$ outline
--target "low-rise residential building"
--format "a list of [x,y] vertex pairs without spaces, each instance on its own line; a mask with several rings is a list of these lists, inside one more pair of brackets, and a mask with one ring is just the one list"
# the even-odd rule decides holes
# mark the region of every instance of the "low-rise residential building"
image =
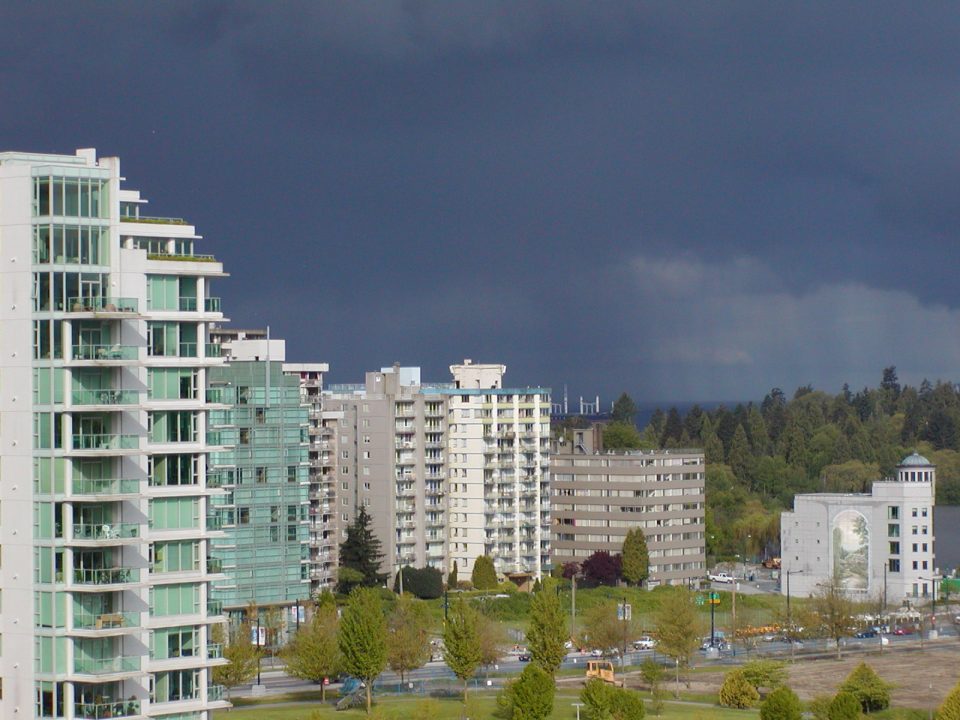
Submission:
[[552,564],[556,566],[571,562],[581,563],[596,551],[620,554],[627,532],[640,527],[646,538],[650,560],[650,585],[691,583],[705,576],[705,456],[702,450],[603,451],[601,426],[597,424],[589,428],[573,430],[569,435],[557,439],[551,460]]
[[819,586],[835,581],[853,598],[897,605],[904,601],[932,596],[940,576],[935,564],[934,540],[934,517],[936,468],[923,456],[913,452],[896,467],[894,477],[873,482],[870,493],[815,493],[794,496],[794,510],[783,512],[781,518],[782,592],[807,597],[817,592]]

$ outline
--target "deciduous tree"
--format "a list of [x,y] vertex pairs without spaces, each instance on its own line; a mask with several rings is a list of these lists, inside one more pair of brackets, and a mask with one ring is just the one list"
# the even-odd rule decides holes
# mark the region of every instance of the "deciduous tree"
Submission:
[[387,659],[389,667],[400,676],[401,684],[405,681],[406,673],[424,666],[431,656],[430,641],[430,629],[431,625],[429,613],[425,604],[405,594],[399,597],[387,621]]
[[479,635],[479,621],[477,611],[467,605],[461,595],[450,613],[445,626],[443,635],[444,645],[444,659],[447,665],[464,684],[464,700],[467,696],[469,679],[474,676],[481,661],[481,645]]
[[679,674],[681,666],[687,666],[692,655],[699,647],[700,623],[693,594],[688,588],[673,588],[674,595],[670,600],[662,601],[661,608],[656,616],[656,636],[658,640],[657,650],[675,661],[677,686],[679,687]]
[[615,585],[620,576],[621,568],[620,557],[612,555],[606,551],[601,550],[595,552],[584,561],[581,568],[584,576],[585,584],[593,586],[600,585]]
[[820,624],[828,636],[835,642],[838,660],[841,656],[842,650],[841,640],[852,633],[856,627],[855,613],[856,607],[846,594],[844,589],[838,580],[834,579],[829,582],[821,585],[811,598],[810,607],[813,612],[819,619]]
[[340,656],[338,642],[338,620],[336,607],[325,603],[317,608],[311,620],[300,628],[282,652],[287,674],[316,683],[321,684],[321,700],[325,702],[325,688],[324,679],[337,673],[340,666]]
[[530,620],[526,635],[527,645],[533,661],[552,677],[566,656],[565,644],[568,639],[566,616],[561,605],[555,582],[548,579],[540,591],[535,593],[530,605],[529,616]]
[[247,623],[243,623],[228,636],[222,624],[215,625],[212,630],[214,642],[223,644],[223,657],[229,662],[225,665],[214,666],[213,671],[214,682],[227,688],[229,697],[229,692],[232,688],[251,682],[257,673],[259,654],[257,647],[251,642],[251,626]]
[[345,671],[366,682],[366,705],[368,715],[371,709],[373,680],[385,669],[387,661],[386,639],[387,627],[378,592],[374,588],[357,587],[351,593],[346,606],[343,610],[338,637],[338,646],[342,659],[342,666]]

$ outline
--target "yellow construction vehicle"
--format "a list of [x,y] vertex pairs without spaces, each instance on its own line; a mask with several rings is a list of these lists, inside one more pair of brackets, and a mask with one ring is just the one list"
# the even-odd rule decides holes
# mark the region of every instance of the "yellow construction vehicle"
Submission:
[[594,678],[600,679],[604,682],[617,686],[623,686],[623,682],[616,680],[613,663],[609,661],[587,661],[586,680]]

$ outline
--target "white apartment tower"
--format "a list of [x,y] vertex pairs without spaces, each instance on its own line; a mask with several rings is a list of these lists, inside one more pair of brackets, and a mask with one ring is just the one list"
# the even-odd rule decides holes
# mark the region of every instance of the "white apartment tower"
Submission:
[[95,150],[79,150],[75,156],[0,152],[0,542],[3,551],[0,567],[0,718],[166,718],[206,720],[211,709],[229,706],[210,677],[222,654],[210,640],[210,624],[224,619],[209,601],[208,543],[219,532],[206,524],[211,502],[219,492],[206,482],[206,455],[217,441],[207,430],[206,369],[223,361],[207,353],[207,324],[222,319],[218,299],[210,296],[210,280],[224,275],[220,262],[194,252],[195,229],[180,219],[146,217],[139,192],[122,189],[118,158],[97,158]]
[[468,360],[450,367],[453,382],[422,383],[419,368],[396,366],[367,374],[363,385],[334,385],[324,392],[323,412],[336,443],[335,506],[341,536],[361,505],[366,507],[385,552],[384,570],[393,574],[400,566],[435,567],[447,574],[456,562],[459,578],[468,579],[477,556],[491,556],[500,576],[521,583],[540,577],[549,560],[549,390],[541,388],[502,388],[504,365],[481,365]]

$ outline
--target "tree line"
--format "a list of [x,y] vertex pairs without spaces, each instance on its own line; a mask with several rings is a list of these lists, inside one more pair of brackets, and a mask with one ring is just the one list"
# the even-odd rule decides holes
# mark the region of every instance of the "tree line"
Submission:
[[782,389],[774,388],[759,402],[708,410],[696,405],[685,412],[657,409],[642,431],[635,426],[636,404],[624,393],[614,405],[612,421],[604,430],[603,441],[607,449],[703,448],[706,456],[707,547],[710,554],[720,556],[775,554],[779,538],[779,512],[791,508],[794,494],[814,492],[866,492],[873,481],[893,475],[895,465],[915,449],[937,466],[937,504],[960,504],[960,390],[955,383],[923,381],[918,388],[900,384],[895,367],[884,368],[879,385],[854,392],[846,385],[834,396],[806,385],[798,388],[789,399]]

